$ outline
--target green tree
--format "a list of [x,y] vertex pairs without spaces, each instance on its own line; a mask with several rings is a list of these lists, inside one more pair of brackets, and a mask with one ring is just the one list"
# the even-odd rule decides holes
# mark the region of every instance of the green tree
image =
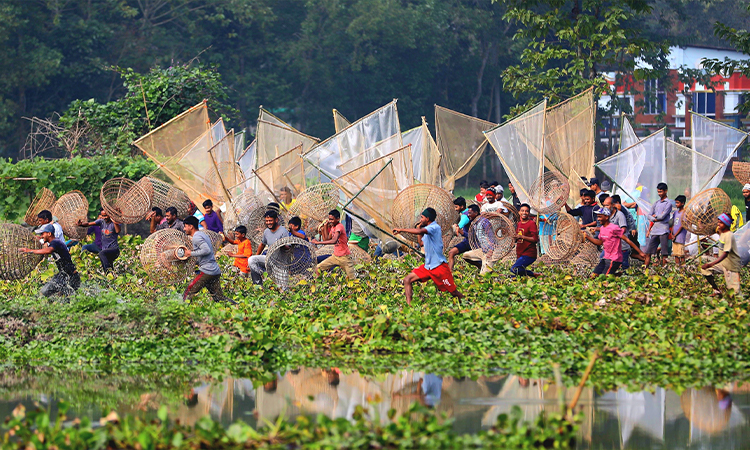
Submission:
[[[728,77],[736,73],[738,73],[747,78],[750,78],[750,59],[737,60],[726,58],[725,60],[709,59],[705,59],[702,61],[704,69],[710,74],[716,74]],[[727,41],[740,52],[750,56],[750,31],[743,29],[739,30],[722,22],[716,22],[714,25],[714,32],[716,36]],[[742,104],[738,105],[738,111],[743,114],[750,113],[750,96],[746,95]],[[746,12],[750,14],[750,2],[746,2]]]
[[187,64],[169,67],[165,69],[155,68],[142,75],[131,69],[114,68],[123,78],[126,91],[124,96],[116,100],[105,103],[98,103],[94,99],[74,101],[65,114],[61,117],[61,122],[70,129],[80,120],[85,120],[92,128],[95,135],[91,137],[103,145],[95,152],[99,154],[129,154],[134,150],[130,144],[137,138],[205,99],[209,102],[210,110],[227,121],[232,117],[236,117],[238,113],[233,107],[225,103],[229,96],[227,89],[215,67],[206,67],[198,64],[192,65]]
[[517,95],[528,94],[527,106],[539,101],[544,97],[555,103],[594,86],[597,94],[610,94],[610,89],[603,72],[611,71],[628,74],[636,73],[640,78],[647,75],[647,70],[635,71],[636,61],[641,60],[665,66],[668,42],[651,40],[641,32],[640,22],[648,17],[652,10],[647,0],[510,0],[505,19],[521,25],[513,39],[526,41],[528,45],[521,54],[520,63],[506,69],[503,78],[506,89]]

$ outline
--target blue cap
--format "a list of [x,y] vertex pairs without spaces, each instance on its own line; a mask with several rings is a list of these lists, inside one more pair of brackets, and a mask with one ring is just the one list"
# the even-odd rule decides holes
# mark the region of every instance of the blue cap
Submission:
[[35,230],[36,235],[37,234],[41,234],[45,232],[48,232],[53,234],[54,236],[55,231],[54,226],[50,223],[51,224],[46,224],[42,226]]
[[732,223],[732,218],[731,220],[730,216],[725,213],[723,214],[721,214],[718,218],[718,220],[725,224],[725,225],[729,227]]
[[599,207],[594,210],[594,214],[597,215],[604,215],[609,216],[611,215],[611,211],[608,208],[604,207]]

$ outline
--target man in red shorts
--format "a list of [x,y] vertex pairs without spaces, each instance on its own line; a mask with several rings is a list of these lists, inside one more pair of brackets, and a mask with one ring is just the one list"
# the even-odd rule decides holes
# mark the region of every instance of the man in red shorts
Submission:
[[403,229],[393,229],[394,234],[403,233],[408,233],[420,236],[424,247],[425,263],[408,274],[403,280],[407,304],[411,304],[413,293],[412,283],[417,282],[424,282],[431,278],[437,286],[439,291],[447,291],[454,297],[461,299],[465,296],[459,292],[455,284],[452,273],[443,254],[443,246],[441,226],[435,222],[437,214],[434,208],[426,208],[420,217],[419,228]]

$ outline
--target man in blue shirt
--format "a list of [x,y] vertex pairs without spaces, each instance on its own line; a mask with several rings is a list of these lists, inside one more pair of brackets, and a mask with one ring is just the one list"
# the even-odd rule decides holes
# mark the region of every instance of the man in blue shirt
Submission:
[[465,253],[471,250],[471,247],[468,240],[469,231],[471,224],[480,214],[480,208],[476,205],[471,205],[467,210],[466,214],[461,214],[461,220],[458,225],[454,225],[456,234],[463,237],[463,240],[450,249],[448,256],[448,265],[450,270],[452,271],[455,263],[455,258],[457,255]]
[[443,253],[442,231],[440,225],[436,222],[437,212],[432,208],[427,207],[420,217],[419,228],[401,229],[393,229],[394,234],[408,233],[420,236],[424,247],[425,263],[411,272],[403,280],[407,304],[410,305],[413,297],[413,290],[412,283],[417,282],[422,282],[432,279],[439,291],[449,291],[453,297],[460,299],[464,298],[463,294],[459,292],[455,284],[452,273],[448,266],[447,261]]

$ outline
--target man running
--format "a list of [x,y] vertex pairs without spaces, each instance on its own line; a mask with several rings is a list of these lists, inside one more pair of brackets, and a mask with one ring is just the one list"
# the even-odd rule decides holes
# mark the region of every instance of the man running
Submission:
[[413,297],[413,283],[426,281],[432,279],[439,291],[448,291],[454,298],[463,299],[464,295],[458,291],[451,271],[448,267],[447,261],[443,254],[443,246],[441,226],[436,222],[437,214],[436,209],[427,207],[420,217],[419,228],[403,229],[393,229],[394,234],[407,233],[421,236],[424,247],[425,263],[411,272],[403,280],[407,304],[410,305]]
[[215,254],[211,240],[204,232],[198,230],[199,222],[195,216],[190,216],[185,219],[184,224],[185,233],[192,238],[192,249],[186,249],[186,256],[195,258],[199,272],[188,286],[183,295],[183,300],[186,300],[194,296],[204,288],[206,288],[214,301],[226,301],[232,304],[237,304],[232,300],[225,297],[222,292],[220,282],[221,274],[221,270],[215,259]]
[[114,261],[120,256],[120,251],[118,241],[118,237],[121,230],[120,224],[114,222],[105,210],[100,211],[100,218],[92,222],[84,222],[81,220],[78,221],[78,226],[84,227],[99,226],[102,236],[102,246],[100,252],[98,253],[104,272],[108,273],[113,271],[113,267]]
[[71,258],[68,248],[62,240],[55,238],[55,229],[51,223],[47,223],[38,228],[35,232],[40,235],[45,245],[42,249],[36,249],[20,248],[18,252],[25,253],[30,253],[42,255],[50,255],[57,266],[58,272],[41,288],[40,292],[43,296],[48,297],[57,294],[66,295],[70,295],[76,291],[80,286],[81,280],[76,268]]

